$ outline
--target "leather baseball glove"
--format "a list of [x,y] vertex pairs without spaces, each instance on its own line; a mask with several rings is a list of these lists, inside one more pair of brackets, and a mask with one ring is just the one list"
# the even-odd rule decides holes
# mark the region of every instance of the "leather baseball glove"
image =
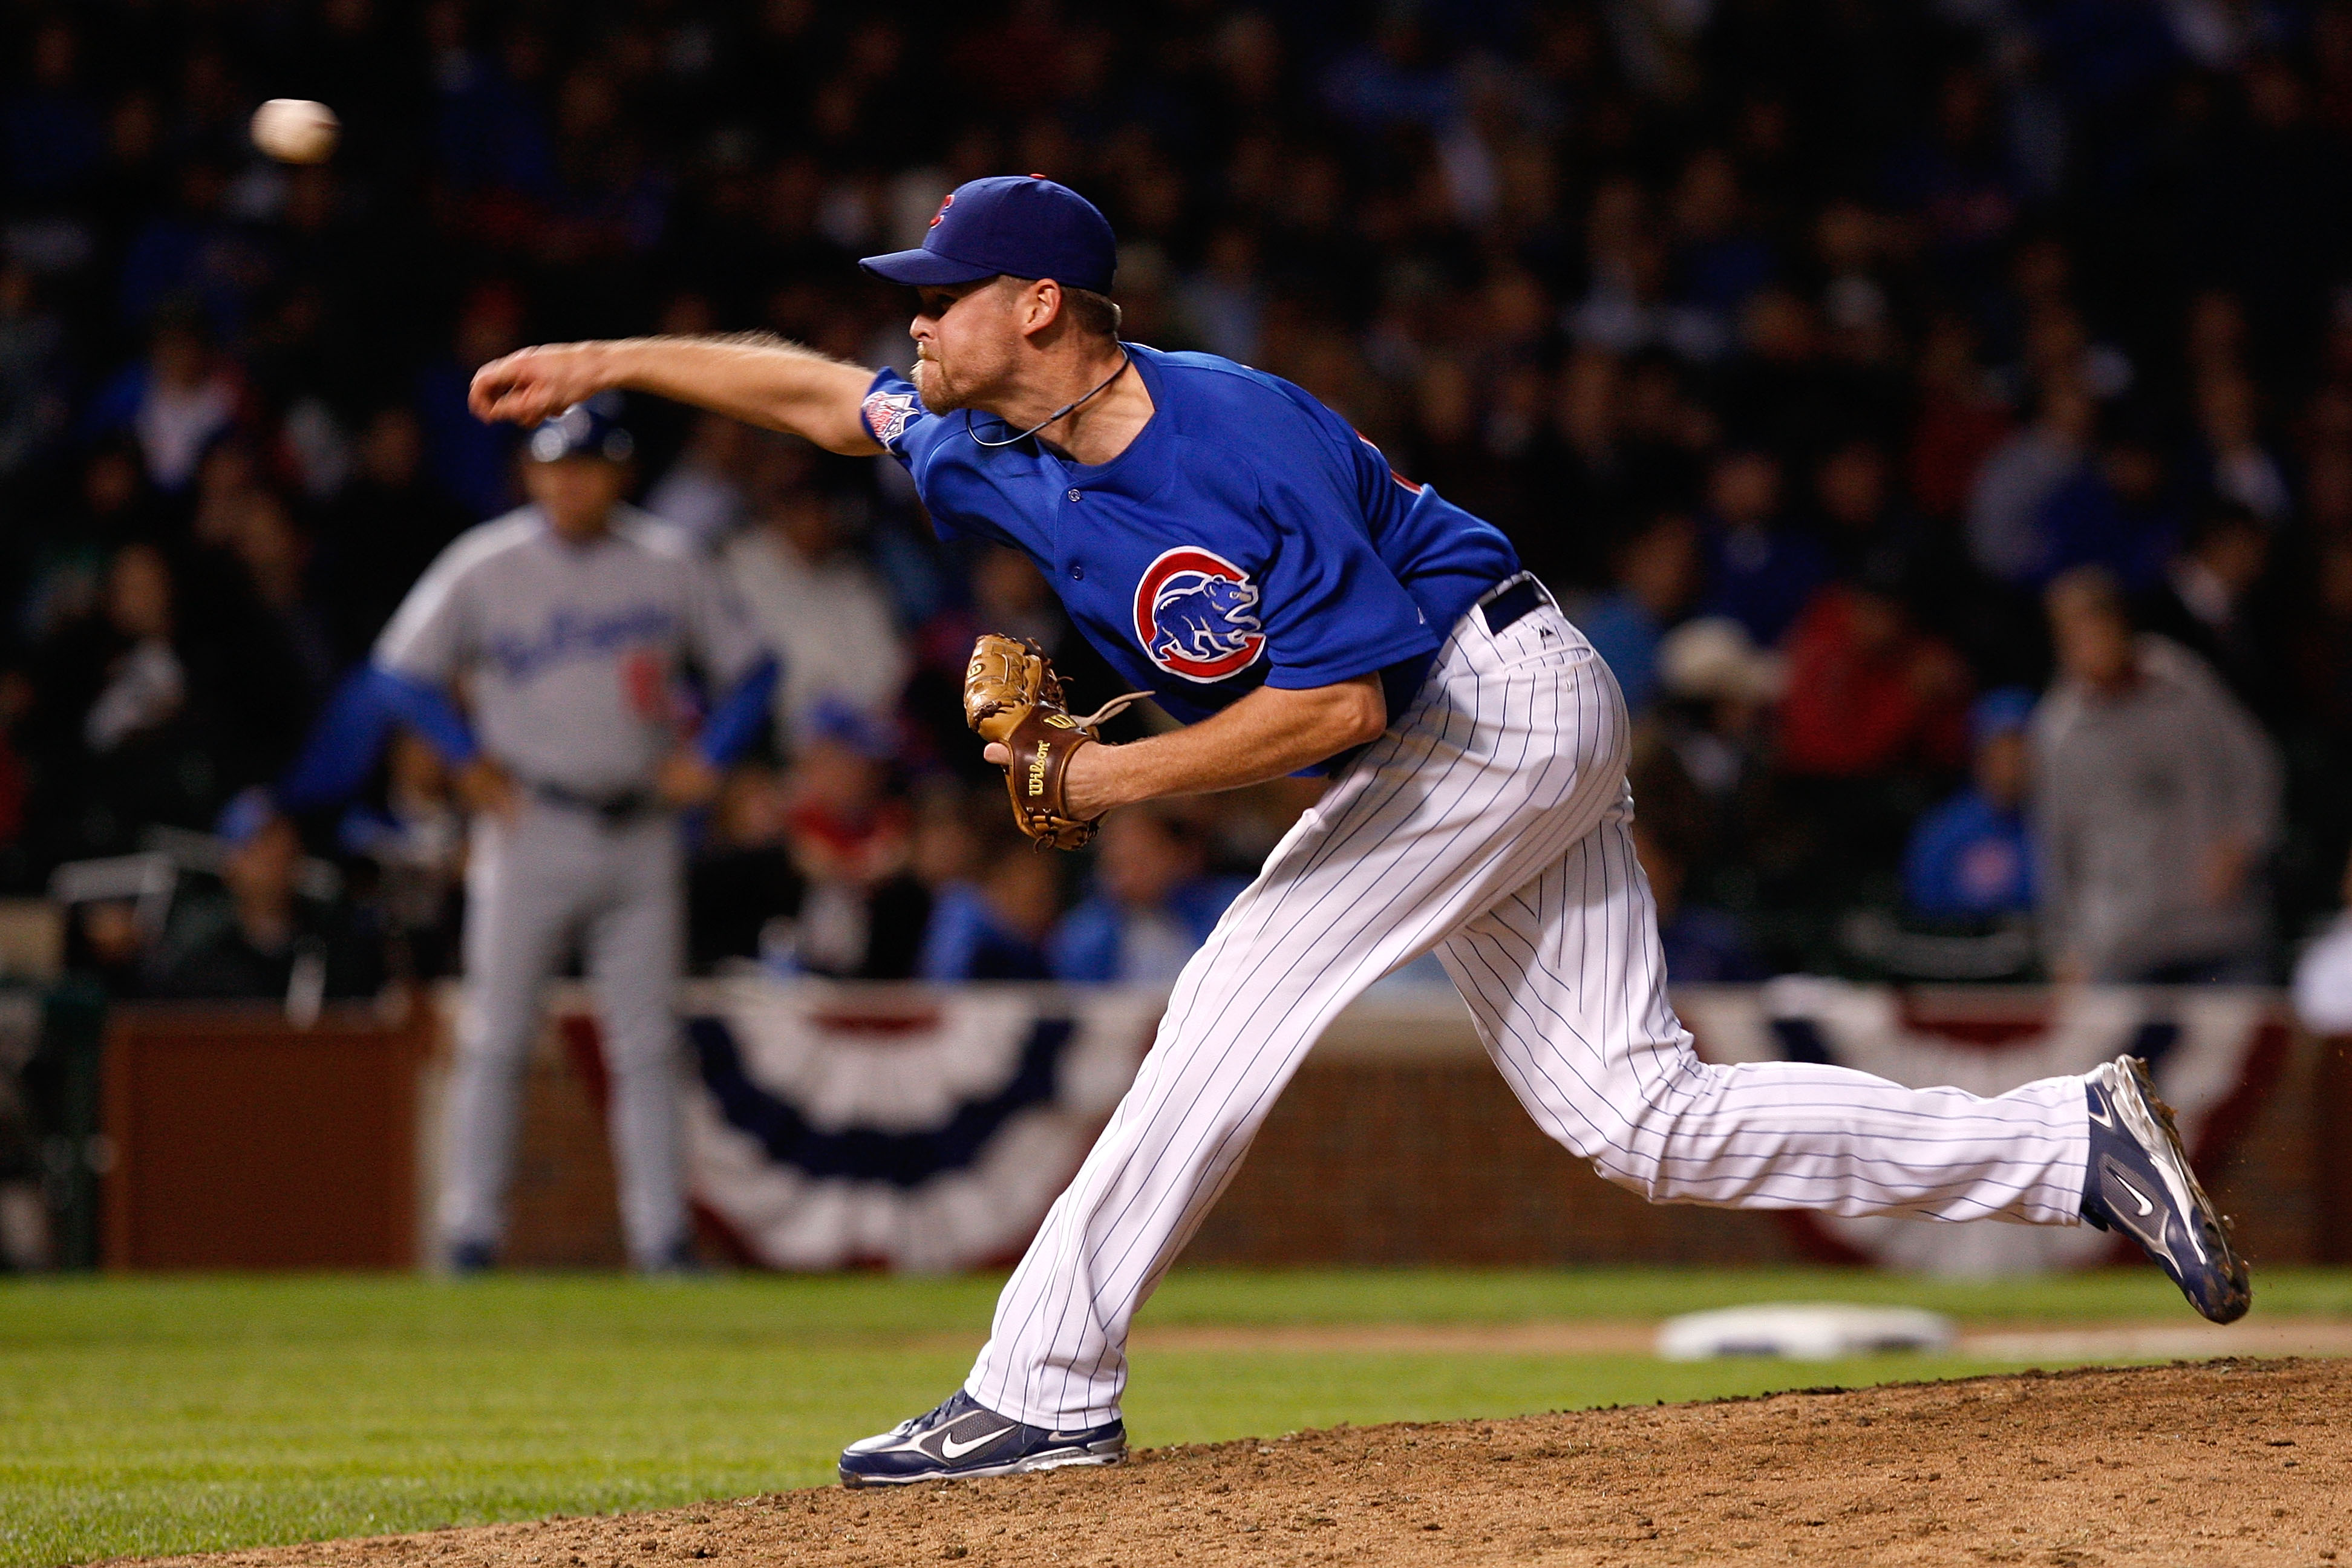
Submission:
[[1036,642],[991,633],[978,637],[966,673],[963,698],[967,724],[987,742],[1003,744],[1011,754],[1005,772],[1015,824],[1038,846],[1074,850],[1089,842],[1100,818],[1078,819],[1068,809],[1064,788],[1070,760],[1083,746],[1099,742],[1096,727],[1147,693],[1129,693],[1084,718],[1069,714],[1062,684],[1044,649]]

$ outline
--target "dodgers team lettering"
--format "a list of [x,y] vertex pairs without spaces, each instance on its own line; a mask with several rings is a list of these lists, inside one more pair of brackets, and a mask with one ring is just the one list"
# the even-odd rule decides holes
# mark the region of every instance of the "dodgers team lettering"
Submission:
[[1261,593],[1248,574],[1215,552],[1195,546],[1180,546],[1164,552],[1143,572],[1133,604],[1137,640],[1157,668],[1188,680],[1204,684],[1223,680],[1247,668],[1262,656],[1266,640],[1256,611]]

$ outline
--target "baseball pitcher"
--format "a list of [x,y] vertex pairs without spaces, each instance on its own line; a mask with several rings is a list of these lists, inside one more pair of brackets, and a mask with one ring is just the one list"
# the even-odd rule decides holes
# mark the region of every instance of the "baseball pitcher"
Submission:
[[483,367],[472,389],[478,414],[526,421],[611,386],[655,392],[905,465],[941,532],[1012,544],[1034,558],[1092,645],[1187,726],[1128,745],[1098,743],[1028,650],[982,639],[966,700],[1032,836],[1068,843],[1108,809],[1163,795],[1227,789],[1318,767],[1332,779],[1185,969],[1134,1085],[1003,1289],[989,1341],[963,1387],[941,1405],[843,1453],[846,1484],[887,1484],[1118,1460],[1129,1324],[1230,1178],[1271,1105],[1328,1022],[1377,978],[1433,949],[1461,992],[1492,1058],[1537,1122],[1610,1180],[1659,1202],[2124,1227],[2218,1321],[2246,1310],[2247,1279],[2140,1068],[2129,1058],[1985,1100],[1951,1089],[1914,1089],[1827,1065],[1702,1063],[1668,1003],[1653,904],[1630,837],[1626,710],[1612,675],[1495,529],[1391,470],[1376,448],[1304,390],[1219,357],[1159,352],[1118,338],[1112,231],[1090,203],[1041,176],[979,179],[947,198],[919,249],[867,258],[866,270],[916,290],[914,377],[868,373],[774,341],[659,339],[534,348]]

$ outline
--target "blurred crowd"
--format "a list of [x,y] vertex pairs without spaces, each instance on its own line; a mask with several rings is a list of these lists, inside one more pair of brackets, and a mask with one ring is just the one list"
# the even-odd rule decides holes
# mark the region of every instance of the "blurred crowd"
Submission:
[[[1119,230],[1126,336],[1232,355],[1301,383],[1346,415],[1403,471],[1501,525],[1614,667],[1635,716],[1640,839],[1677,980],[1746,980],[1792,968],[1952,978],[2268,979],[2338,895],[2352,808],[2352,5],[2240,0],[1460,0],[831,7],[807,0],[4,0],[0,41],[0,892],[69,892],[77,962],[144,994],[347,994],[451,967],[463,826],[430,750],[398,742],[363,800],[289,813],[262,795],[420,570],[460,530],[517,504],[513,436],[465,412],[472,368],[527,341],[647,331],[772,331],[863,363],[905,363],[908,300],[856,271],[856,256],[916,243],[944,191],[978,174],[1039,170],[1096,199]],[[704,541],[785,661],[769,738],[696,829],[694,959],[840,975],[1166,979],[1314,790],[1305,783],[1124,814],[1081,858],[1021,852],[956,706],[973,632],[1028,634],[1055,648],[1088,707],[1115,690],[1022,558],[942,549],[901,474],[651,403],[633,408],[641,503]],[[347,129],[330,164],[272,165],[248,147],[246,116],[276,95],[329,101]],[[158,857],[182,894],[147,897]]]

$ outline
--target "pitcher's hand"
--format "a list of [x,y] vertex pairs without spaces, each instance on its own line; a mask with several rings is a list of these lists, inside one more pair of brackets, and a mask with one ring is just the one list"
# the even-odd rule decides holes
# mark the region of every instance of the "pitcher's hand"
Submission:
[[467,397],[471,411],[480,419],[532,426],[606,389],[604,345],[593,342],[530,346],[487,363],[475,373]]

